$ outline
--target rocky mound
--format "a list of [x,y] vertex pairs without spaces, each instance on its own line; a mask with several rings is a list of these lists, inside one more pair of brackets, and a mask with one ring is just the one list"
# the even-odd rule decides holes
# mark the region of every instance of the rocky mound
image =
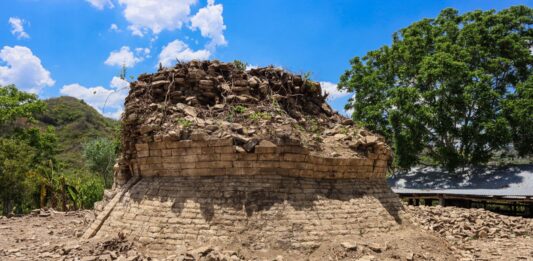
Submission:
[[334,112],[326,102],[327,94],[323,94],[320,84],[300,75],[295,75],[279,68],[269,67],[246,70],[240,69],[232,63],[225,63],[217,61],[192,61],[188,63],[179,63],[173,68],[160,69],[157,73],[140,75],[137,81],[131,83],[131,89],[125,103],[125,112],[123,116],[123,151],[126,160],[134,158],[135,144],[162,141],[187,140],[196,135],[216,139],[232,137],[238,151],[253,152],[255,145],[262,140],[268,140],[278,144],[288,144],[301,145],[314,153],[327,157],[376,158],[380,155],[390,155],[390,150],[382,138],[354,125],[352,121]]
[[482,209],[468,209],[452,207],[440,207],[442,206],[431,207],[419,206],[421,207],[408,206],[414,217],[415,224],[419,224],[426,229],[434,231],[446,238],[452,240],[466,241],[476,238],[513,238],[523,236],[533,235],[533,220],[519,217],[515,217],[502,215]]
[[390,150],[382,138],[354,125],[352,121],[334,112],[326,102],[327,95],[323,94],[319,84],[304,77],[271,67],[254,69],[246,71],[233,64],[216,61],[193,62],[159,70],[156,74],[138,76],[138,81],[132,83],[125,105],[122,133],[123,157],[116,166],[115,181],[115,193],[109,193],[108,202],[85,233],[83,238],[104,238],[122,233],[141,246],[146,254],[162,257],[174,254],[177,248],[194,249],[208,244],[221,249],[233,249],[237,246],[244,247],[244,251],[266,250],[270,259],[278,252],[307,253],[325,244],[324,237],[332,242],[356,239],[363,234],[373,233],[378,235],[403,230],[403,211],[397,196],[386,186],[385,177],[390,158]]

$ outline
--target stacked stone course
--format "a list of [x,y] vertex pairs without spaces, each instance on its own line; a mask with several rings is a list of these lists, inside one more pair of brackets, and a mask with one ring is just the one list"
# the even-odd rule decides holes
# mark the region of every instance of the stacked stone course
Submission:
[[315,178],[351,178],[384,179],[386,172],[388,158],[379,155],[376,159],[362,158],[325,158],[317,155],[313,155],[306,149],[300,146],[294,145],[277,146],[271,143],[256,145],[254,153],[238,153],[232,139],[216,139],[204,141],[190,141],[156,142],[152,143],[136,144],[137,158],[132,161],[134,176],[214,176],[237,175],[241,176],[254,175],[276,175]]

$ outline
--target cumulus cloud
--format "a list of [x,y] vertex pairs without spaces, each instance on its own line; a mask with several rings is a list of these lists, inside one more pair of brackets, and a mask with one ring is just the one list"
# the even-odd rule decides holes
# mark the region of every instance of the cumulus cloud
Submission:
[[29,34],[26,33],[24,29],[24,25],[25,21],[19,18],[15,17],[10,17],[8,21],[12,28],[11,33],[17,37],[17,39],[25,38],[29,38]]
[[137,63],[143,60],[143,57],[135,56],[128,46],[123,46],[120,50],[116,51],[112,51],[107,59],[104,63],[111,66],[121,66],[132,67]]
[[83,100],[88,104],[107,117],[118,119],[123,111],[124,100],[128,94],[129,88],[129,82],[118,77],[113,77],[110,83],[111,88],[107,88],[100,86],[90,87],[86,87],[77,83],[69,84],[62,87],[60,91],[61,94],[78,98]]
[[132,32],[133,35],[142,36],[150,29],[154,34],[158,34],[164,30],[170,30],[179,29],[188,21],[192,5],[196,4],[197,0],[121,0],[117,1],[124,7],[124,15],[126,19],[130,24],[128,27]]
[[326,93],[330,94],[328,96],[328,101],[331,101],[348,96],[351,94],[345,91],[341,91],[337,89],[337,84],[329,82],[320,82],[321,87],[324,94]]
[[150,58],[150,54],[151,50],[148,48],[135,48],[135,50],[138,56],[142,56],[146,58]]
[[177,59],[184,62],[194,60],[205,60],[209,58],[211,54],[209,50],[200,50],[194,51],[190,49],[188,45],[183,42],[179,40],[174,40],[164,47],[159,56],[159,62],[164,66],[171,66],[175,64]]
[[39,58],[33,54],[29,48],[22,46],[13,46],[15,47],[4,46],[0,52],[0,85],[14,84],[22,90],[34,93],[39,93],[41,89],[47,86],[51,86],[55,84],[55,82],[51,77],[50,72],[44,68]]
[[102,10],[107,7],[111,8],[115,7],[114,6],[111,0],[85,0],[88,2],[94,7],[100,10]]
[[113,23],[112,25],[111,23],[109,30],[112,31],[119,32],[121,31],[117,25]]
[[120,90],[129,87],[130,83],[124,79],[114,76],[116,77],[113,77],[110,83],[110,86],[117,90]]
[[208,5],[205,7],[200,9],[191,19],[191,28],[194,30],[199,29],[203,37],[207,37],[211,39],[211,41],[207,48],[213,48],[219,45],[228,45],[223,33],[226,28],[224,24],[222,13],[223,12],[223,8],[222,4],[214,4],[214,0],[208,0]]

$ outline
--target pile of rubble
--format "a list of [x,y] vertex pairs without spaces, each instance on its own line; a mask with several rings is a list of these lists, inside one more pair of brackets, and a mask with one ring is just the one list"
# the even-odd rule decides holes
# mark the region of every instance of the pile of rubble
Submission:
[[137,81],[131,83],[130,93],[126,99],[123,120],[123,142],[124,162],[135,157],[135,143],[196,139],[215,139],[232,137],[238,150],[244,152],[253,152],[255,145],[264,139],[280,144],[302,145],[312,152],[329,157],[364,157],[375,158],[383,154],[390,155],[390,149],[382,138],[354,125],[352,121],[334,112],[326,102],[327,95],[322,92],[320,84],[302,76],[289,73],[279,68],[269,67],[244,70],[231,63],[216,61],[178,63],[174,68],[162,68],[157,73],[140,75]]
[[434,231],[451,241],[462,242],[474,239],[493,238],[512,238],[524,236],[533,236],[533,220],[524,218],[501,215],[482,209],[469,209],[437,206],[433,207],[421,206],[420,207],[408,206],[413,218],[413,223],[417,224],[428,230]]
[[[127,239],[124,235],[119,233],[117,237],[109,239],[100,239],[97,241],[89,241],[82,245],[77,244],[64,246],[54,251],[60,255],[55,255],[58,259],[68,261],[73,260],[92,261],[96,261],[100,260],[107,261],[115,260],[120,261],[143,261],[154,260],[150,257],[146,256],[139,251],[139,247],[135,245],[132,241]],[[246,260],[236,251],[223,250],[217,247],[203,246],[202,247],[185,249],[177,249],[175,253],[167,256],[163,260],[198,261],[237,261]]]

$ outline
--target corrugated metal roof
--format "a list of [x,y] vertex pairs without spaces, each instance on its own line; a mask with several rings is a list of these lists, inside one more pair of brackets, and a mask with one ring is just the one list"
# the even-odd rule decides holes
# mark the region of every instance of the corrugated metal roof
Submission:
[[394,192],[399,193],[409,193],[426,194],[430,193],[443,194],[477,195],[486,196],[533,196],[533,165],[515,165],[504,167],[490,167],[470,169],[453,174],[440,169],[427,167],[423,168],[415,168],[406,173],[397,173],[388,179],[388,182]]

